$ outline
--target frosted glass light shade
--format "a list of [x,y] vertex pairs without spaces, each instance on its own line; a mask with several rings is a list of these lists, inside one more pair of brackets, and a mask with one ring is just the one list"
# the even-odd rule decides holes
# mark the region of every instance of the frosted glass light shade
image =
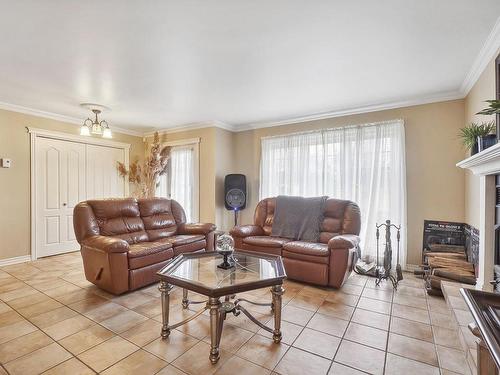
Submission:
[[84,125],[82,127],[81,125],[80,131],[80,135],[85,136],[90,136],[90,131],[88,127]]
[[112,138],[112,133],[110,129],[109,128],[105,128],[102,135],[103,138]]

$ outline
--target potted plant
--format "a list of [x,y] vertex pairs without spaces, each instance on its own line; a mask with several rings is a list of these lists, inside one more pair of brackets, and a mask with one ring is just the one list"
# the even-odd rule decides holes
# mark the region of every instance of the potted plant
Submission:
[[490,146],[496,142],[496,137],[493,133],[495,129],[495,121],[489,122],[482,122],[481,124],[473,123],[461,129],[459,135],[465,147],[471,152],[471,156],[475,154],[479,151],[479,143],[481,143],[481,151],[486,148]]
[[484,101],[490,105],[486,108],[477,113],[479,115],[490,115],[499,114],[500,112],[500,100],[488,100]]

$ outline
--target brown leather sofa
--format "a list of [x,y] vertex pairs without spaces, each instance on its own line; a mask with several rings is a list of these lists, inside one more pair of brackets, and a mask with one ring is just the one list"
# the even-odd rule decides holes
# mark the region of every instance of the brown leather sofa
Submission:
[[326,202],[323,220],[321,226],[319,243],[306,242],[271,236],[272,226],[276,202],[276,198],[268,198],[259,202],[256,208],[254,216],[254,225],[235,226],[230,232],[235,241],[235,247],[245,250],[273,254],[282,256],[288,278],[315,284],[340,288],[349,276],[356,260],[356,250],[359,244],[360,220],[360,211],[358,205],[350,201],[329,198]]
[[157,281],[156,272],[166,265],[169,259],[181,253],[200,251],[214,251],[214,232],[216,228],[214,224],[187,224],[184,210],[177,201],[162,198],[142,199],[126,198],[124,199],[90,200],[79,203],[74,209],[73,221],[76,238],[80,245],[87,280],[105,290],[115,294],[119,294],[142,287]]

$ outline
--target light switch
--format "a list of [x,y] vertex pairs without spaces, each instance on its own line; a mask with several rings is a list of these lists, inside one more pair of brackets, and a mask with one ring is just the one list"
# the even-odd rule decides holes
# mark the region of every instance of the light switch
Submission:
[[6,158],[2,158],[1,160],[0,158],[0,164],[2,168],[10,168],[11,166],[11,159]]

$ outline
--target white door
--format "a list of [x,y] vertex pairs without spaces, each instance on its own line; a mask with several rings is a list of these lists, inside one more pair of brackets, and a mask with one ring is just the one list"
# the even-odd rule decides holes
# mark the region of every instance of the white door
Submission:
[[35,164],[36,184],[36,236],[37,256],[41,257],[78,250],[79,246],[75,238],[73,228],[73,209],[77,203],[85,199],[86,195],[85,188],[85,145],[80,143],[44,138],[38,138],[36,142],[36,160]]
[[125,196],[125,179],[119,175],[117,168],[117,162],[125,162],[125,150],[111,147],[94,145],[87,145],[87,199],[119,198]]

